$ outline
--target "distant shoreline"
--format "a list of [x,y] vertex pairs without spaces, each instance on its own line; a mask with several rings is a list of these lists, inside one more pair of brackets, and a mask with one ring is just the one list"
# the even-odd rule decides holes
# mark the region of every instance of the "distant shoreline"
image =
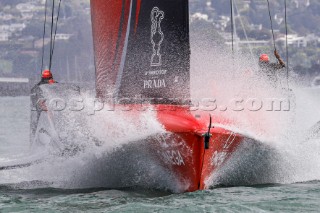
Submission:
[[2,82],[4,81],[0,82],[0,96],[15,96],[13,97],[20,96],[29,96],[31,92],[31,87],[32,83],[28,81],[16,82]]

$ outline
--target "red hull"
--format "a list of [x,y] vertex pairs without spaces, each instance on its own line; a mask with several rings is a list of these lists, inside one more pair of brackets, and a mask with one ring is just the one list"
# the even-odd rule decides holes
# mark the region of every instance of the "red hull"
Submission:
[[[189,109],[185,107],[168,105],[155,105],[154,107],[157,114],[157,119],[163,126],[167,132],[162,135],[149,138],[148,148],[162,165],[169,170],[170,174],[174,174],[183,190],[189,192],[206,189],[209,187],[207,180],[219,167],[225,163],[238,146],[243,141],[244,137],[235,133],[222,128],[212,128],[210,132],[212,134],[209,149],[205,149],[204,140],[204,134],[208,131],[209,119],[209,114],[197,120],[191,113]],[[132,106],[133,110],[132,113],[139,111],[140,106]]]

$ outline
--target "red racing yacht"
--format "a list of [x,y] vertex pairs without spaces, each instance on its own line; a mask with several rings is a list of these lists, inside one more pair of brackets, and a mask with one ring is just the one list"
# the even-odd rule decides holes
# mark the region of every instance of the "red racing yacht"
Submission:
[[[167,133],[160,136],[147,138],[146,146],[157,158],[179,181],[185,185],[184,191],[192,191],[205,189],[209,187],[206,183],[207,178],[226,161],[244,139],[242,135],[233,132],[222,128],[212,127],[210,113],[191,113],[190,106],[190,60],[189,23],[189,13],[188,0],[118,0],[114,1],[98,0],[91,0],[91,9],[96,69],[96,92],[98,98],[102,99],[114,98],[119,105],[125,104],[131,106],[137,114],[145,103],[151,104],[155,109],[158,121],[162,124]],[[213,120],[224,120],[215,116]]]
[[[191,111],[192,103],[190,93],[190,60],[191,56],[189,34],[189,11],[188,0],[91,0],[91,9],[94,49],[94,54],[96,69],[96,96],[99,100],[108,102],[111,98],[118,107],[126,106],[131,109],[126,116],[137,117],[147,108],[152,108],[158,121],[166,132],[149,136],[135,145],[146,152],[174,178],[182,188],[179,190],[189,192],[206,189],[210,186],[208,180],[230,157],[245,139],[243,135],[221,127],[227,124],[223,116],[215,115],[211,116],[208,112]],[[31,133],[31,139],[33,143],[49,137],[49,142],[61,148],[58,141],[63,137],[61,132],[66,130],[63,126],[63,119],[56,118],[57,111],[51,112],[46,107],[44,99],[58,94],[64,98],[63,93],[68,90],[68,96],[79,93],[78,89],[69,85],[57,83],[53,85],[38,85],[33,88],[31,98],[36,110],[32,112]],[[40,124],[44,113],[46,114],[47,122]],[[223,124],[219,127],[214,127],[211,122]],[[113,131],[109,127],[105,127],[105,131]],[[70,133],[64,133],[63,135],[73,135]],[[128,161],[128,165],[134,162]]]

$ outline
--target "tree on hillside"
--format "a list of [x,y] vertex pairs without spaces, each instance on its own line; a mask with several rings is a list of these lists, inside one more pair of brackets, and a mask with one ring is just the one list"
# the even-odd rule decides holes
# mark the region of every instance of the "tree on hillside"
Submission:
[[[24,30],[23,28],[22,35],[26,36],[31,35],[37,38],[42,38],[43,36],[43,23],[39,20],[35,21],[34,20],[33,24],[29,25],[28,24]],[[49,32],[49,30],[46,31]]]

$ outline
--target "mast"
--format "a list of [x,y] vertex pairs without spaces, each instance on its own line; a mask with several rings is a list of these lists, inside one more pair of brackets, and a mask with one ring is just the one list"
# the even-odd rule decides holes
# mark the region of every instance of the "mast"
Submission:
[[235,7],[234,0],[231,0],[231,10],[232,16],[231,14],[232,28],[233,28],[232,31],[233,35],[232,35],[234,39],[232,42],[234,42],[234,49],[237,53],[239,49],[239,39],[237,35],[237,30],[235,18]]

